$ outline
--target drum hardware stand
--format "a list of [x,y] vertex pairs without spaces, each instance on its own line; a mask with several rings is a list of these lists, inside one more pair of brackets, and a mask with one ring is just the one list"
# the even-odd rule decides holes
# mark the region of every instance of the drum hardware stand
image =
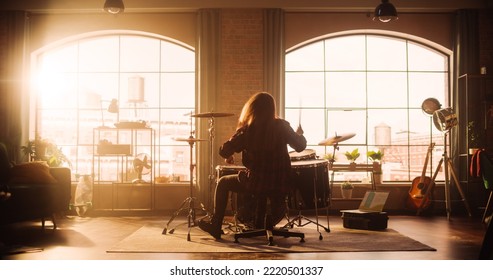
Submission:
[[[450,220],[451,211],[450,184],[449,171],[453,179],[454,179],[455,185],[461,197],[461,201],[463,201],[469,216],[471,217],[472,213],[470,207],[462,189],[457,176],[451,160],[448,156],[447,151],[447,132],[444,132],[444,151],[435,171],[432,178],[432,182],[434,182],[440,169],[443,163],[444,167],[445,187],[445,202],[447,215],[447,219]],[[421,203],[418,208],[417,215],[419,215],[425,203],[424,203],[432,192],[433,187],[434,188],[435,184],[433,183],[431,187],[427,189]]]
[[[318,172],[316,170],[315,174],[315,178],[313,180],[314,195],[315,213],[316,220],[314,221],[305,216],[301,214],[301,206],[299,207],[298,214],[297,216],[290,220],[286,213],[286,219],[288,220],[287,224],[282,227],[285,228],[289,228],[287,227],[293,228],[295,224],[298,227],[302,227],[311,223],[315,224],[317,227],[317,231],[319,234],[319,240],[323,239],[322,233],[320,231],[320,227],[322,227],[326,232],[330,232],[329,221],[329,215],[328,206],[326,214],[327,218],[327,227],[324,226],[319,223],[319,218],[318,220],[319,215],[318,210],[318,200],[316,187],[316,183],[318,176],[317,177]],[[302,224],[302,220],[306,220],[308,222],[303,223]]]
[[205,208],[203,204],[199,202],[200,208],[195,207],[196,202],[198,202],[196,197],[193,196],[193,172],[195,165],[193,162],[193,149],[194,143],[200,141],[205,141],[201,139],[195,139],[193,136],[193,131],[191,130],[189,138],[180,139],[176,139],[177,141],[188,142],[190,147],[190,182],[189,189],[190,195],[184,200],[179,209],[175,211],[163,230],[161,234],[173,233],[175,229],[178,225],[168,231],[168,227],[172,222],[182,211],[186,210],[188,213],[187,218],[187,222],[183,223],[188,225],[187,241],[191,241],[190,231],[192,227],[197,226],[196,210],[199,209],[206,213],[206,217],[210,215]]
[[210,160],[209,181],[209,187],[208,204],[210,207],[211,203],[211,194],[214,194],[215,190],[212,188],[214,188],[216,184],[216,178],[214,170],[214,154],[213,150],[214,150],[215,129],[214,127],[215,121],[214,117],[211,116],[209,119],[209,127],[208,132],[209,130],[210,151]]

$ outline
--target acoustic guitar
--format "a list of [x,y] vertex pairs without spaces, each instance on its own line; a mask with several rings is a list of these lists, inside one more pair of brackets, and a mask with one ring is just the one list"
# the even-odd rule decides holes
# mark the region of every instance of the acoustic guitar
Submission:
[[430,155],[435,144],[436,143],[430,143],[427,152],[422,172],[421,176],[417,177],[413,179],[411,189],[409,190],[407,203],[409,208],[416,209],[426,210],[430,206],[431,202],[431,196],[429,195],[425,197],[426,192],[432,187],[434,183],[433,179],[425,175]]

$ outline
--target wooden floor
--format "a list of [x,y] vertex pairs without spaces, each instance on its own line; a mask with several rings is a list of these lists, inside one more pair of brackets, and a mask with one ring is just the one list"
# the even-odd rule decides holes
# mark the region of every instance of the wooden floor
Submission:
[[[47,222],[48,228],[43,231],[39,222],[22,223],[1,227],[0,240],[5,246],[20,245],[41,248],[43,251],[2,255],[3,260],[58,260],[62,259],[75,260],[214,260],[222,259],[233,260],[246,260],[250,259],[261,260],[398,260],[472,260],[477,259],[485,231],[485,226],[481,223],[479,218],[472,217],[452,216],[449,221],[445,216],[431,216],[427,217],[417,216],[389,215],[388,227],[421,242],[437,249],[437,251],[398,252],[304,253],[248,253],[214,254],[180,253],[176,254],[166,253],[105,253],[111,246],[129,235],[150,221],[163,221],[163,229],[170,216],[143,215],[137,216],[132,216],[128,215],[95,216],[89,217],[67,216],[58,219],[58,229],[54,231],[50,229],[51,223]],[[335,214],[330,216],[330,225],[342,224],[341,216]],[[330,238],[329,232],[326,238]]]

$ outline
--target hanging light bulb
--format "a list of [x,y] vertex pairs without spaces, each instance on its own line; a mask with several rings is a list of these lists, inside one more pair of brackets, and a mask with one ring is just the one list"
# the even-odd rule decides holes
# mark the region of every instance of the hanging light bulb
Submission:
[[373,20],[379,20],[382,22],[389,22],[393,20],[397,20],[398,18],[397,12],[395,6],[394,8],[393,4],[389,3],[389,0],[382,0],[382,3],[375,8],[375,10]]
[[104,4],[104,11],[105,11],[112,14],[116,14],[123,13],[124,9],[124,7],[123,0],[106,0]]

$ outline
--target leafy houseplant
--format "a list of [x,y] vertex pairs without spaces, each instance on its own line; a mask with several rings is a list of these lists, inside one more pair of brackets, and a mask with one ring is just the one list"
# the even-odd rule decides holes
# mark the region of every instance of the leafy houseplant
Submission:
[[46,161],[50,167],[58,167],[65,163],[71,166],[69,159],[65,156],[61,149],[55,144],[47,140],[36,137],[36,140],[29,140],[26,145],[21,147],[24,156],[27,156],[29,161]]
[[358,148],[355,149],[351,152],[345,152],[345,155],[348,161],[349,160],[351,162],[355,162],[360,155]]
[[381,162],[383,158],[384,154],[380,151],[368,151],[367,154],[368,159],[373,163],[373,177],[375,181],[376,184],[381,184],[382,182],[382,171]]
[[484,131],[479,128],[477,128],[475,123],[474,121],[470,121],[467,126],[468,132],[468,144],[470,149],[470,153],[474,153],[474,150],[478,149],[483,148],[485,144],[484,137]]
[[350,199],[352,196],[352,192],[354,188],[353,184],[349,181],[346,181],[341,184],[341,192],[342,198],[346,199]]
[[348,151],[344,154],[349,162],[350,162],[350,169],[354,169],[356,168],[356,164],[355,161],[359,158],[360,154],[358,148],[357,148],[352,151],[353,152],[348,152]]
[[368,151],[367,154],[368,159],[373,162],[381,162],[382,159],[384,155],[381,151]]

